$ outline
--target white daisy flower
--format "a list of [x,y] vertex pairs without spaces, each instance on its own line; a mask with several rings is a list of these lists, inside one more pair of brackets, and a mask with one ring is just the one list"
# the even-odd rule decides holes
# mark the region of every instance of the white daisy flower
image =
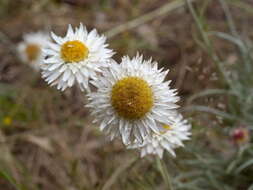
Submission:
[[63,37],[56,36],[52,31],[51,35],[55,43],[50,43],[48,48],[44,49],[43,51],[47,57],[44,62],[41,66],[42,70],[42,77],[52,86],[57,84],[57,89],[64,90],[68,87],[72,87],[75,83],[79,84],[80,90],[89,90],[88,82],[90,78],[96,78],[96,72],[101,72],[100,68],[103,66],[107,66],[107,63],[113,55],[113,51],[107,48],[108,44],[105,43],[106,39],[105,36],[99,36],[95,29],[88,33],[86,29],[81,23],[78,29],[76,27],[74,32],[70,24],[66,36],[62,38]]
[[46,46],[50,39],[48,34],[47,34],[43,32],[38,32],[36,33],[29,33],[24,35],[23,37],[23,41],[18,44],[17,50],[20,57],[23,62],[28,64],[37,71],[39,71],[40,67],[40,63],[42,62],[44,57],[43,56],[42,49]]
[[191,125],[184,119],[183,118],[181,114],[178,114],[174,119],[174,123],[171,125],[160,125],[161,129],[161,133],[152,133],[152,137],[150,138],[146,138],[143,143],[136,143],[128,146],[128,148],[139,148],[141,153],[141,157],[143,157],[148,154],[153,154],[158,155],[161,159],[165,150],[167,150],[171,155],[175,157],[176,155],[174,151],[175,148],[184,146],[182,142],[182,141],[187,140],[188,140],[191,133],[189,130],[191,129]]
[[180,99],[176,95],[176,90],[169,88],[170,81],[164,82],[164,80],[168,72],[158,68],[158,64],[152,60],[144,61],[142,56],[137,56],[132,59],[128,57],[123,57],[121,64],[113,64],[102,72],[102,74],[98,79],[94,79],[92,83],[97,89],[97,91],[88,94],[88,98],[89,102],[87,107],[91,108],[93,114],[96,118],[94,122],[100,122],[100,129],[106,132],[110,136],[111,140],[116,137],[121,136],[124,144],[128,144],[136,139],[138,142],[142,142],[145,137],[150,135],[153,132],[159,132],[158,123],[167,123],[171,121],[170,116],[175,114],[174,110],[178,107],[175,103]]

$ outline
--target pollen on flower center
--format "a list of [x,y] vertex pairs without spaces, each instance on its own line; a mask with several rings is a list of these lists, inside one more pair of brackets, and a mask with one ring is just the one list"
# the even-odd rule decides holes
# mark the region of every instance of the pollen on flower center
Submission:
[[113,86],[111,94],[111,102],[114,109],[115,109],[119,116],[120,116],[127,119],[139,119],[144,116],[147,112],[149,112],[152,107],[154,102],[152,89],[151,89],[146,81],[138,77],[126,77],[120,80]]
[[89,51],[85,44],[77,40],[73,40],[75,41],[68,41],[63,44],[61,48],[61,56],[64,61],[69,62],[78,62],[83,60],[87,58],[88,56]]
[[30,61],[34,61],[39,55],[41,50],[39,46],[35,44],[28,44],[26,47],[25,52],[27,56],[27,59]]

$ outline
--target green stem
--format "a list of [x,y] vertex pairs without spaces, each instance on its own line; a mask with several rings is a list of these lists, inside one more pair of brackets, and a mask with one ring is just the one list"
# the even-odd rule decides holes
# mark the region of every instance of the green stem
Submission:
[[168,187],[168,190],[174,190],[174,187],[173,189],[171,178],[167,169],[166,165],[164,161],[157,157],[156,160],[159,171],[160,171],[165,182],[167,187]]
[[233,37],[234,37],[243,45],[241,46],[236,46],[239,51],[239,55],[243,60],[246,66],[245,69],[246,72],[250,72],[251,70],[251,62],[249,54],[249,50],[246,43],[242,40],[238,32],[237,31],[234,21],[234,20],[231,13],[228,5],[227,4],[226,0],[219,0],[220,3],[225,14],[229,29]]
[[236,27],[232,17],[231,13],[227,4],[225,0],[219,0],[220,4],[221,4],[222,8],[224,11],[228,24],[228,26],[233,36],[235,36],[239,38],[240,38],[240,37],[236,29]]

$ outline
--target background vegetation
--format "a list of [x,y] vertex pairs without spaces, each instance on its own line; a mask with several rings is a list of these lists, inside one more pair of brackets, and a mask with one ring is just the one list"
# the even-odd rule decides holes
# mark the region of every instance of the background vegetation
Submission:
[[[253,0],[145,0],[36,0],[0,0],[0,173],[0,190],[101,190],[143,190],[165,189],[184,190],[253,190],[253,145],[250,137],[253,127],[253,67],[252,62]],[[68,24],[78,25],[81,21],[90,29],[94,27],[108,36],[110,47],[117,51],[115,59],[119,61],[121,56],[127,54],[133,56],[138,51],[144,54],[146,58],[152,57],[164,67],[171,70],[168,76],[174,88],[178,88],[182,113],[190,120],[193,126],[192,140],[187,143],[185,149],[177,149],[177,158],[173,159],[166,153],[162,162],[151,156],[141,159],[135,150],[126,150],[119,140],[111,142],[93,126],[84,106],[86,99],[78,89],[72,89],[61,93],[45,84],[40,75],[19,60],[16,55],[16,46],[22,39],[23,34],[40,30],[51,30],[63,36]],[[249,137],[244,136],[243,143],[234,137],[235,129],[246,131]]]

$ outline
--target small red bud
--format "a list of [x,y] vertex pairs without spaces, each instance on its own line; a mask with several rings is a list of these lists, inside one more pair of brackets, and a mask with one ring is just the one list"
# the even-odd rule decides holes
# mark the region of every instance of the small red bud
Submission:
[[240,145],[243,144],[247,143],[249,140],[249,132],[247,128],[245,128],[239,127],[241,128],[237,128],[233,130],[232,134],[232,138],[235,143]]

